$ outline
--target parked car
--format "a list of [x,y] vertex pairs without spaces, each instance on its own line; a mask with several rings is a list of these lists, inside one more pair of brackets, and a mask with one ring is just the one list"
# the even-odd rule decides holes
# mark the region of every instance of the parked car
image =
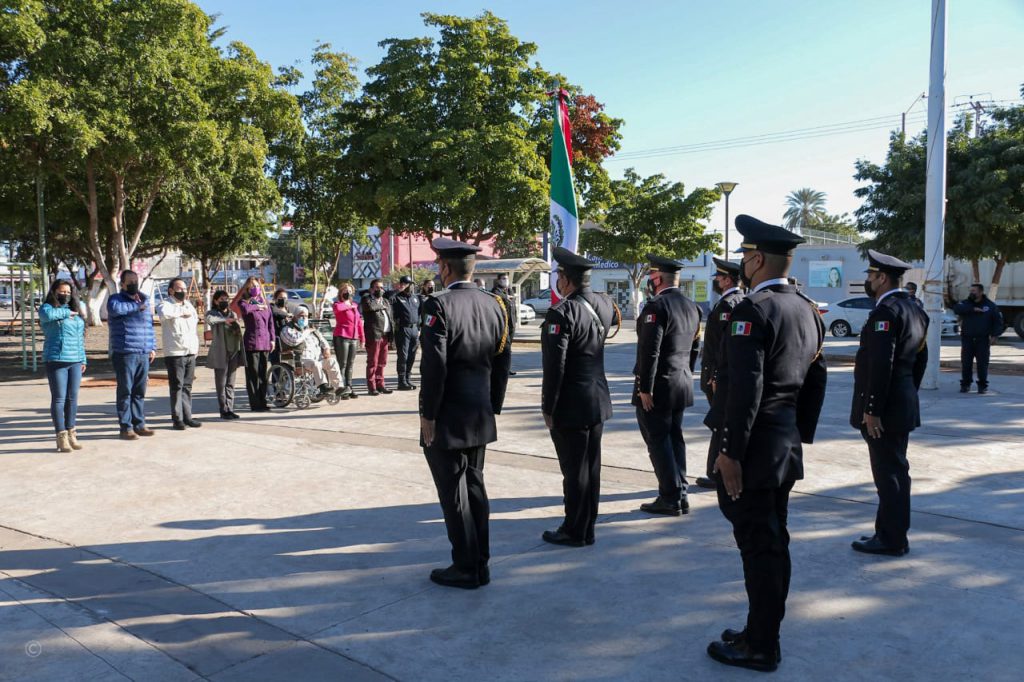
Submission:
[[527,299],[522,302],[523,305],[530,308],[534,312],[535,316],[545,314],[550,307],[551,303],[551,289],[549,288],[541,291],[535,296]]
[[523,303],[519,303],[519,318],[520,322],[527,322],[536,319],[537,315],[532,307]]
[[299,304],[304,304],[308,305],[312,301],[313,295],[313,291],[306,289],[287,289],[286,291],[290,303]]
[[[874,300],[865,296],[849,297],[829,306],[822,314],[822,318],[827,330],[836,337],[858,336],[875,304]],[[959,334],[959,323],[952,311],[947,309],[944,314],[941,332],[942,336],[955,336]]]

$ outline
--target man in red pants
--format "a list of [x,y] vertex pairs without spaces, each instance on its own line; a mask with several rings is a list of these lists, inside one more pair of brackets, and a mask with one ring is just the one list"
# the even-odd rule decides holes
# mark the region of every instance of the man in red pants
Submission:
[[385,386],[384,371],[387,360],[388,347],[394,331],[394,323],[390,304],[384,297],[384,289],[382,280],[376,279],[371,282],[370,295],[363,298],[360,304],[364,326],[367,357],[367,383],[368,395],[373,396],[393,393]]

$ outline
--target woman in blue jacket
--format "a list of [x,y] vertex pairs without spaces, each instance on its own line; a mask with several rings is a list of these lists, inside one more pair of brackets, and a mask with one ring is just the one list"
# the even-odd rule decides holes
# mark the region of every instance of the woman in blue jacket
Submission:
[[51,396],[51,415],[57,435],[57,450],[64,453],[82,449],[76,435],[76,420],[79,388],[82,374],[86,368],[85,337],[85,323],[80,313],[79,302],[70,283],[65,280],[55,280],[51,286],[45,301],[39,311],[40,321],[45,337],[43,353]]

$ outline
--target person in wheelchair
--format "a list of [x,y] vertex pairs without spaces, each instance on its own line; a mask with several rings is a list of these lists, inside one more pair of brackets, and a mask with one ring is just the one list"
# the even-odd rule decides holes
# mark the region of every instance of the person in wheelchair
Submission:
[[281,331],[280,338],[283,347],[293,349],[301,362],[301,371],[311,373],[319,387],[321,396],[327,395],[331,390],[337,395],[341,395],[344,391],[341,375],[337,362],[331,352],[331,346],[323,336],[320,331],[310,324],[308,310],[300,306],[295,312],[291,321],[285,324]]

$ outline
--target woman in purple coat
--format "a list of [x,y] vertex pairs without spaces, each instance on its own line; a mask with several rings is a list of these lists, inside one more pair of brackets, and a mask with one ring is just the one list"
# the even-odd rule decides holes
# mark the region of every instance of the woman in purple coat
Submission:
[[264,295],[261,284],[257,278],[251,277],[245,283],[236,298],[237,311],[244,323],[243,347],[245,352],[245,363],[246,385],[250,408],[254,412],[264,412],[270,410],[267,400],[269,361],[269,354],[274,346],[275,334],[271,308]]

